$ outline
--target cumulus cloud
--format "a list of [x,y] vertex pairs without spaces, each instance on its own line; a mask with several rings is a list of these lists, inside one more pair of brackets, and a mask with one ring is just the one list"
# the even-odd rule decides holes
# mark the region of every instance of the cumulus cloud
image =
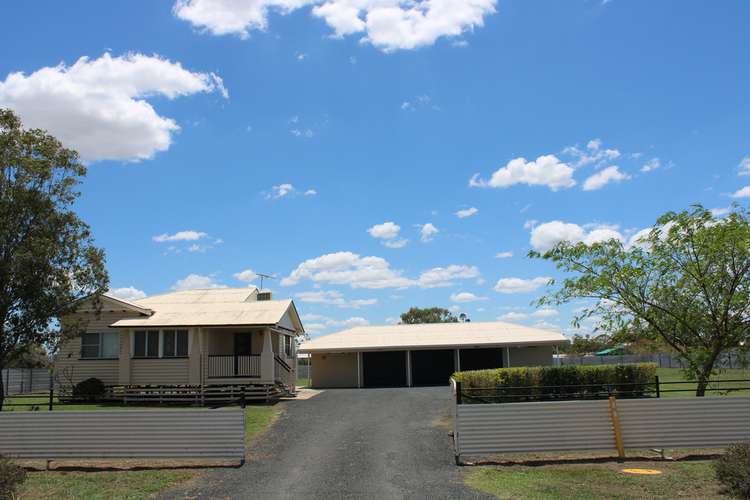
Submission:
[[143,291],[132,286],[128,287],[124,287],[111,289],[108,290],[107,294],[117,298],[122,299],[128,301],[133,301],[141,299],[146,297],[146,293]]
[[232,276],[237,280],[242,282],[249,283],[256,280],[258,278],[258,274],[251,269],[247,269],[236,273]]
[[513,252],[509,251],[503,251],[505,252],[500,252],[496,253],[495,258],[501,259],[514,257],[513,256]]
[[377,299],[373,298],[367,299],[346,299],[341,292],[331,290],[329,291],[319,290],[317,291],[300,292],[295,295],[301,302],[320,304],[333,305],[340,308],[352,308],[357,309],[366,306],[377,304]]
[[213,276],[208,276],[196,274],[193,273],[178,281],[173,285],[172,289],[176,291],[195,289],[203,289],[226,288],[226,285],[217,282]]
[[522,321],[528,318],[528,314],[522,312],[512,311],[497,317],[497,321]]
[[408,242],[408,240],[399,237],[400,230],[400,226],[391,221],[380,224],[377,224],[369,228],[367,231],[373,238],[380,240],[383,245],[389,248],[403,248]]
[[288,183],[281,184],[272,186],[271,191],[266,194],[266,199],[277,199],[296,193],[296,189],[292,184]]
[[731,194],[732,198],[746,198],[750,197],[750,186],[746,186],[742,188]]
[[317,195],[317,191],[314,189],[309,189],[304,192],[304,196],[313,196]]
[[469,181],[470,187],[505,188],[517,184],[524,184],[532,186],[545,186],[554,191],[572,187],[577,183],[573,178],[574,168],[558,159],[555,155],[544,155],[539,157],[534,161],[528,161],[522,157],[511,160],[504,166],[495,171],[488,180],[483,180],[477,172]]
[[584,191],[588,191],[597,190],[603,187],[610,182],[619,182],[631,179],[631,176],[620,171],[618,166],[611,166],[601,170],[590,176],[584,181],[583,188]]
[[660,168],[661,166],[661,162],[659,158],[653,158],[649,160],[641,167],[640,171],[646,173],[651,172]]
[[313,16],[323,19],[333,31],[333,38],[342,38],[350,35],[359,36],[360,42],[370,44],[386,52],[402,49],[414,49],[434,44],[440,37],[457,37],[484,25],[484,17],[495,13],[496,0],[323,0],[177,0],[173,7],[174,14],[179,18],[215,35],[235,34],[244,39],[254,30],[266,30],[270,13],[287,14],[308,5],[314,5],[312,12]]
[[529,313],[518,311],[512,311],[502,315],[497,318],[500,321],[522,321],[531,318],[548,318],[557,316],[560,313],[556,310],[551,308],[542,308]]
[[499,279],[494,288],[495,291],[505,294],[510,294],[529,293],[535,291],[541,287],[545,286],[551,278],[547,277],[538,277],[529,279],[517,278],[514,277],[510,278],[503,278]]
[[419,286],[423,288],[432,288],[452,286],[454,281],[467,279],[480,278],[481,274],[476,266],[456,265],[450,265],[445,267],[436,267],[428,270],[421,273],[417,281]]
[[470,217],[476,215],[479,211],[478,209],[474,207],[469,207],[471,208],[462,209],[455,212],[455,215],[460,218],[465,218]]
[[439,232],[438,228],[431,223],[427,223],[420,226],[420,240],[425,243],[433,240],[435,235]]
[[114,57],[106,53],[96,59],[81,57],[71,67],[62,63],[53,67],[44,67],[28,75],[20,72],[10,73],[0,84],[0,107],[12,108],[22,119],[26,127],[46,129],[70,148],[77,150],[84,161],[110,160],[137,161],[152,158],[157,152],[166,151],[172,143],[173,134],[180,129],[175,120],[159,115],[148,100],[160,96],[172,99],[193,94],[217,92],[227,98],[227,92],[220,77],[213,73],[192,72],[186,69],[178,62],[173,62],[156,55],[151,56],[135,53]]
[[185,230],[174,233],[175,234],[164,233],[152,237],[152,240],[159,243],[168,242],[195,241],[199,240],[208,236],[208,234],[204,232],[192,230]]
[[738,166],[738,175],[742,176],[749,175],[750,175],[750,155],[743,157]]
[[599,242],[615,239],[625,242],[626,240],[625,236],[618,230],[616,226],[601,224],[582,226],[572,223],[568,223],[556,220],[534,226],[531,232],[530,243],[535,250],[542,252],[549,250],[562,241],[567,241],[573,243],[583,242],[588,245]]
[[601,139],[596,138],[589,141],[584,148],[580,148],[576,145],[567,147],[563,149],[563,154],[571,156],[575,159],[573,167],[577,168],[590,165],[601,166],[620,157],[620,151],[615,149],[601,147],[603,143]]
[[487,297],[478,296],[470,292],[459,292],[450,296],[450,301],[458,303],[464,303],[471,302],[488,300]]
[[316,334],[329,329],[338,328],[352,328],[358,326],[366,326],[370,324],[368,320],[362,317],[352,317],[341,320],[334,319],[323,315],[315,314],[306,314],[301,316],[306,331],[312,334]]
[[372,289],[409,287],[415,284],[414,280],[404,277],[401,271],[392,269],[385,259],[373,256],[362,257],[352,252],[336,252],[306,260],[300,264],[286,277],[281,280],[281,286],[292,286],[304,281],[342,285],[348,285],[353,288],[365,288]]

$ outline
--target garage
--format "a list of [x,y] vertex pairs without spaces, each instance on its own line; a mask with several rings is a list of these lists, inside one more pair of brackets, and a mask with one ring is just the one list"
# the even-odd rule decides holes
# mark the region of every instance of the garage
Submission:
[[462,371],[487,369],[503,367],[503,348],[477,348],[475,349],[460,349],[460,366]]
[[360,388],[447,385],[451,375],[456,371],[504,367],[552,365],[555,348],[568,342],[561,333],[502,322],[470,322],[464,323],[409,324],[356,327],[316,338],[302,344],[298,352],[310,355],[311,369],[311,386],[315,388]]
[[451,376],[455,371],[455,350],[416,350],[410,352],[411,385],[416,386],[426,386],[447,385]]
[[363,379],[362,383],[363,387],[402,387],[407,386],[406,355],[406,351],[385,351],[381,352],[362,352],[362,371]]

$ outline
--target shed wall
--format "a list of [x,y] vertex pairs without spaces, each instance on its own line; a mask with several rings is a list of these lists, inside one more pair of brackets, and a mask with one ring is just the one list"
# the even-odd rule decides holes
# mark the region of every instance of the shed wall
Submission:
[[316,353],[312,354],[312,386],[318,388],[348,388],[357,387],[358,383],[357,362],[357,353],[328,353],[322,354]]

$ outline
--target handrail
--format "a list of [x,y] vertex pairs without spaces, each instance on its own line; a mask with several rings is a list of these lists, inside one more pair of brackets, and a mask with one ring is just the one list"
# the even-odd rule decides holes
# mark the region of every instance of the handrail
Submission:
[[291,373],[293,371],[290,365],[289,365],[281,358],[277,355],[274,356],[275,359],[286,371]]

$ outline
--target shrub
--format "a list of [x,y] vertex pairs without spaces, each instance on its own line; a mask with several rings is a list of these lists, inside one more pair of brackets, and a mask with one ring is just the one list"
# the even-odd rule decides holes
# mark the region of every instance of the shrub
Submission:
[[750,497],[750,443],[742,443],[730,447],[725,454],[716,461],[715,466],[717,478],[722,484],[728,494],[736,498],[746,499]]
[[106,389],[104,384],[99,378],[90,378],[80,382],[73,387],[73,398],[76,400],[81,400],[89,402],[94,402],[99,400],[104,396]]
[[26,471],[21,467],[15,464],[3,456],[0,456],[0,500],[11,500],[17,498],[16,494],[18,487],[26,478]]
[[[473,389],[470,394],[481,398],[471,402],[480,402],[482,395],[495,397],[493,402],[500,400],[519,402],[556,399],[585,398],[603,397],[611,393],[621,397],[642,397],[652,388],[655,381],[656,365],[651,363],[644,364],[579,366],[574,365],[558,366],[506,368],[459,372],[452,375],[466,389]],[[501,396],[513,396],[507,398]]]

